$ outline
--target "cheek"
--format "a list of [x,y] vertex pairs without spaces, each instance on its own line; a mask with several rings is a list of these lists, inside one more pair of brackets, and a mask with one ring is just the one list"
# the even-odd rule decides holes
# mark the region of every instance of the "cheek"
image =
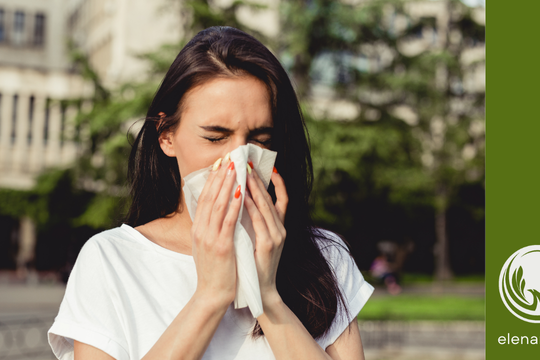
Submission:
[[175,151],[177,155],[177,160],[181,175],[185,176],[193,172],[212,165],[219,157],[223,156],[217,148],[210,145],[205,146],[197,139],[193,137],[178,137],[175,146]]

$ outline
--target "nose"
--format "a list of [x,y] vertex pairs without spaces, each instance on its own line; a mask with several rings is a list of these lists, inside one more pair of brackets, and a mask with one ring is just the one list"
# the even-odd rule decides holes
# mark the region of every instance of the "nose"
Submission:
[[236,149],[240,146],[247,145],[248,143],[248,137],[243,135],[235,135],[230,143],[229,142],[230,145],[227,150],[229,152],[230,152]]

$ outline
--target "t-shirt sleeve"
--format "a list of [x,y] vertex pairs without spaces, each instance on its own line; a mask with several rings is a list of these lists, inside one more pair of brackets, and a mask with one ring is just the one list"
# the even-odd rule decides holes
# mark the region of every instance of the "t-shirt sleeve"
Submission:
[[57,359],[66,360],[74,358],[73,344],[75,340],[90,345],[103,351],[118,360],[129,359],[126,343],[122,336],[123,332],[120,319],[116,307],[118,298],[112,290],[104,269],[102,251],[94,237],[83,246],[68,280],[66,291],[57,316],[52,326],[48,332],[48,341]]
[[334,242],[327,241],[320,243],[321,251],[328,261],[335,275],[343,295],[347,307],[346,311],[342,306],[338,306],[338,310],[331,327],[327,334],[317,341],[325,349],[336,341],[339,336],[346,330],[351,322],[358,314],[374,291],[374,287],[365,281],[354,260],[348,252],[345,244],[341,238],[335,234],[328,231],[322,230],[323,234]]

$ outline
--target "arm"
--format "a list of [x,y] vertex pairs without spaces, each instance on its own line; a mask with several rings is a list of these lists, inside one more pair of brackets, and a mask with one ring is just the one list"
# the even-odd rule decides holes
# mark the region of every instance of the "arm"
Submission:
[[[364,360],[364,352],[356,319],[354,319],[349,326],[339,337],[334,344],[327,347],[326,352],[332,360],[342,360],[351,359]],[[265,333],[268,339],[268,336],[275,337],[268,343],[281,344],[285,351],[292,346],[288,344],[290,337],[287,333],[293,333],[298,332],[302,333],[302,329],[307,333],[300,322],[294,314],[289,314],[289,318],[293,320],[290,327],[284,331]],[[87,344],[75,341],[75,348],[76,360],[80,359],[109,360],[114,360],[111,356],[102,351]],[[264,322],[263,316],[260,316],[258,322]],[[271,349],[280,351],[274,345]],[[272,326],[264,326],[270,330]],[[313,340],[308,332],[309,339]]]
[[269,302],[263,303],[264,313],[258,319],[260,325],[277,360],[278,359],[323,359],[327,360],[332,359],[318,344],[296,316],[279,297],[276,297]]
[[[203,355],[212,337],[227,309],[227,306],[222,306],[210,297],[203,298],[194,295],[191,299],[169,326],[149,352],[142,359],[198,359]],[[89,359],[96,360],[110,360],[114,358],[100,350],[87,344],[75,341],[74,349],[75,353],[75,360],[82,360]]]
[[286,234],[283,226],[288,199],[284,182],[280,175],[274,172],[271,177],[275,187],[277,200],[275,206],[256,172],[252,172],[247,181],[250,192],[246,197],[245,204],[253,223],[257,238],[255,254],[264,312],[258,319],[259,323],[274,354],[277,359],[332,359],[336,360],[357,359],[364,360],[360,336],[355,318],[348,329],[343,332],[333,345],[329,346],[326,353],[318,344],[296,316],[282,300],[277,291],[275,282],[278,263]]
[[276,298],[274,306],[264,305],[265,312],[258,319],[260,324],[276,358],[277,359],[316,359],[349,360],[364,360],[364,354],[356,317],[332,345],[328,346],[325,352],[311,336],[297,317],[281,300]]
[[[235,197],[229,206],[229,199],[236,175],[233,167],[224,166],[211,173],[200,196],[196,215],[191,229],[192,249],[197,271],[197,288],[193,296],[168,327],[158,340],[143,358],[147,360],[154,359],[200,359],[203,355],[228,307],[234,299],[236,290],[236,269],[233,238],[234,231],[241,203],[241,197]],[[103,352],[87,344],[77,343],[74,349],[76,360],[109,360],[113,358]]]
[[351,321],[349,326],[338,338],[333,344],[327,347],[326,352],[330,355],[332,359],[337,360],[353,359],[364,360],[364,352],[357,320],[356,318]]

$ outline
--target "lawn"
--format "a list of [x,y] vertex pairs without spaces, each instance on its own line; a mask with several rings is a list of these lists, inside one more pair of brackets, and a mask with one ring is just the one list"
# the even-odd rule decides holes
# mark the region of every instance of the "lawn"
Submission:
[[485,302],[483,297],[462,297],[454,295],[431,295],[401,294],[396,296],[373,297],[369,300],[361,311],[358,317],[359,321],[366,320],[400,320],[404,321],[421,320],[452,321],[469,320],[484,320],[484,304]]

